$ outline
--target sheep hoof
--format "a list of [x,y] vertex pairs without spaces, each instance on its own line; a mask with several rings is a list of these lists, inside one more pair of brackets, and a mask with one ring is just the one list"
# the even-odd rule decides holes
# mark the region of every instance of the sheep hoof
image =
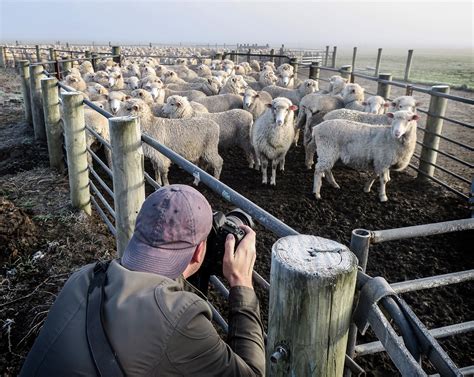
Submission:
[[314,193],[315,199],[320,200],[321,199],[321,195],[317,193]]
[[388,197],[385,195],[380,197],[380,202],[387,202],[388,201]]
[[366,193],[370,193],[371,192],[371,188],[364,188],[364,192]]
[[270,184],[272,186],[276,186],[276,182],[275,181],[271,181]]

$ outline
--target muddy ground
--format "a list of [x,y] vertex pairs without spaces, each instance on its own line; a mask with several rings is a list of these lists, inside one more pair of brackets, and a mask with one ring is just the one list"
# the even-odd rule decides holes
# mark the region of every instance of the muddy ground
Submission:
[[[114,240],[101,220],[95,215],[89,218],[73,210],[69,204],[67,177],[48,169],[47,153],[44,146],[34,142],[32,129],[23,122],[22,104],[18,97],[19,85],[13,71],[0,72],[0,87],[3,92],[0,104],[0,251],[1,284],[0,318],[2,326],[0,346],[0,376],[15,376],[41,327],[50,306],[67,278],[75,269],[94,260],[111,258],[114,254]],[[262,186],[260,174],[248,168],[237,149],[222,154],[225,162],[221,180],[300,232],[330,238],[349,245],[351,231],[356,228],[383,229],[464,218],[470,216],[466,203],[442,188],[429,183],[419,184],[411,171],[392,174],[392,180],[387,187],[389,203],[378,203],[376,191],[365,195],[362,190],[366,174],[339,167],[334,174],[342,188],[338,191],[324,184],[322,190],[323,200],[316,202],[311,195],[312,174],[304,168],[304,155],[302,147],[291,149],[288,156],[286,172],[277,174],[277,187]],[[474,259],[472,253],[473,233],[466,232],[381,244],[372,248],[367,271],[372,276],[384,276],[389,282],[393,282],[474,268]],[[463,283],[449,287],[402,295],[429,329],[473,319],[474,289],[473,283]],[[459,335],[440,342],[459,366],[471,365],[474,358],[474,335]],[[258,225],[258,256],[255,269],[268,280],[272,245],[277,237]],[[397,376],[398,372],[385,354],[357,359],[370,376]],[[233,208],[200,184],[199,189],[207,197],[214,208],[223,211]],[[181,170],[175,167],[170,172],[171,183],[192,183],[192,179]],[[267,294],[258,289],[263,315],[266,323],[268,299]],[[358,340],[362,342],[374,340],[371,333]],[[225,313],[225,304],[215,300],[216,305]]]

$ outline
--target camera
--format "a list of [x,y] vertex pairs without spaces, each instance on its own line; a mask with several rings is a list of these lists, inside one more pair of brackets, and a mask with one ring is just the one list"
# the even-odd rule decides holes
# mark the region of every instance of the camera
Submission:
[[222,276],[223,263],[223,259],[225,251],[225,244],[228,234],[234,235],[235,241],[235,248],[246,235],[245,231],[240,228],[240,225],[246,225],[252,228],[254,227],[254,223],[251,217],[247,213],[237,208],[225,214],[221,212],[217,211],[213,213],[212,229],[207,239],[207,251],[202,265],[198,273],[190,278],[190,282],[198,288],[202,293],[207,294],[209,278],[212,274]]

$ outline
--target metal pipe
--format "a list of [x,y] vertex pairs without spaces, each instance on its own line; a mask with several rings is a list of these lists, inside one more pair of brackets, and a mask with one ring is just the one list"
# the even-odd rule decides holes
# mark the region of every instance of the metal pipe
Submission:
[[106,147],[110,149],[111,149],[111,147],[110,143],[106,140],[93,129],[90,127],[86,125],[85,127],[88,132],[89,132],[99,141]]
[[289,235],[298,235],[296,231],[272,215],[255,204],[232,189],[182,157],[178,154],[155,140],[145,133],[141,135],[143,141],[160,152],[186,171],[204,183],[210,189],[246,212],[258,222],[278,236],[283,237]]
[[466,149],[470,151],[474,151],[474,147],[464,144],[458,141],[434,132],[427,130],[426,129],[421,127],[417,127],[417,129],[423,131],[423,132],[432,134],[442,139],[457,145]]
[[447,233],[474,229],[474,219],[470,218],[466,219],[456,220],[451,221],[429,224],[420,225],[400,228],[374,231],[371,232],[371,242],[375,244],[378,243],[409,238],[420,237]]
[[115,196],[113,192],[105,182],[104,182],[90,164],[88,167],[90,172],[101,186],[113,200],[115,200]]
[[418,155],[414,153],[413,156],[419,159],[419,160],[427,163],[434,166],[440,170],[462,181],[468,184],[472,183],[467,179],[437,164],[432,163],[421,159],[421,156]]
[[[463,376],[470,377],[474,376],[474,365],[469,366],[465,367],[459,369],[459,371]],[[434,375],[430,375],[429,377],[440,377],[440,374],[432,374]]]
[[114,117],[112,114],[101,108],[96,105],[90,101],[86,99],[84,99],[84,104],[98,112],[102,115],[108,119]]
[[99,198],[101,202],[111,215],[115,220],[115,212],[111,207],[104,197],[100,192],[92,181],[90,181],[90,186],[95,195]]
[[147,182],[157,190],[157,189],[161,188],[161,184],[160,186],[147,172],[144,172],[144,175]]
[[98,213],[101,218],[106,224],[113,236],[116,236],[116,230],[115,228],[106,215],[93,196],[90,197],[91,202],[96,209]]
[[468,281],[474,280],[474,269],[471,270],[463,271],[440,275],[433,276],[422,278],[399,282],[394,283],[390,284],[393,289],[398,293],[403,293],[421,290],[426,289],[430,289],[438,287],[443,286],[460,283]]
[[109,176],[113,179],[113,175],[112,171],[90,148],[91,147],[87,146],[87,150],[91,155],[93,159],[99,163],[99,164]]
[[215,275],[211,275],[209,280],[210,282],[221,295],[226,299],[228,299],[229,295],[229,291],[224,285]]
[[[429,332],[434,338],[439,339],[468,332],[473,331],[474,329],[474,321],[470,321],[462,323],[456,324],[429,330]],[[359,357],[385,351],[384,347],[380,341],[375,341],[373,342],[357,345],[355,351],[357,357]]]

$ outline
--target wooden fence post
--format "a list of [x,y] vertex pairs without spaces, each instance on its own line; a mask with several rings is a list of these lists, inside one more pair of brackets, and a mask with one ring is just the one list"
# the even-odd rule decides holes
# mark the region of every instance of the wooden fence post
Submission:
[[49,157],[50,167],[56,169],[61,172],[65,171],[63,151],[63,138],[62,123],[60,113],[60,109],[58,89],[58,81],[55,77],[41,79],[41,84],[43,100],[43,108]]
[[29,61],[25,60],[18,61],[19,65],[19,71],[21,79],[22,94],[24,103],[25,117],[26,122],[30,125],[32,125],[32,114],[31,103],[30,84],[30,80]]
[[290,58],[290,62],[289,64],[293,67],[294,71],[294,79],[296,80],[298,76],[298,58],[294,57],[295,58]]
[[97,53],[92,53],[91,63],[93,67],[95,73],[97,70],[97,61],[99,57]]
[[388,100],[390,96],[391,86],[390,84],[384,83],[380,81],[382,80],[387,81],[391,81],[392,79],[392,74],[388,73],[386,74],[379,74],[378,79],[377,95],[381,96],[386,100]]
[[344,365],[347,340],[351,317],[357,272],[357,258],[346,246],[324,238],[306,235],[282,237],[273,246],[270,279],[270,293],[267,347],[267,377],[294,376],[303,377],[318,376],[342,376]]
[[46,141],[46,135],[44,119],[44,115],[42,103],[41,88],[41,84],[40,80],[44,77],[43,74],[44,67],[41,65],[29,65],[30,81],[30,89],[31,107],[33,124],[35,139],[40,140]]
[[51,61],[56,60],[57,60],[57,53],[54,48],[50,47],[52,48],[49,48],[49,56]]
[[[443,123],[443,119],[439,117],[445,116],[448,99],[431,94],[429,109],[427,117],[423,140],[423,144],[420,155],[419,171],[422,173],[418,173],[417,179],[421,181],[425,181],[434,176],[435,168],[432,164],[436,164],[440,139],[439,135],[442,133]],[[432,86],[431,91],[435,93],[440,93],[449,94],[449,86],[445,85]]]
[[333,47],[332,62],[332,68],[335,68],[336,66],[337,50],[337,46],[335,46]]
[[68,71],[70,71],[72,67],[72,62],[70,61],[62,61],[61,63],[62,77],[64,77],[68,75],[69,74]]
[[141,135],[138,123],[136,117],[115,117],[109,119],[109,123],[112,151],[113,181],[113,188],[115,199],[116,228],[117,232],[116,238],[118,255],[122,255],[133,233],[137,216],[145,197],[144,174],[144,157],[141,145]]
[[311,63],[309,73],[309,78],[314,80],[318,82],[319,85],[320,67],[320,62],[318,61]]
[[117,56],[112,58],[114,62],[118,63],[120,67],[121,65],[121,47],[119,46],[113,46],[112,49],[112,55],[119,55]]
[[329,54],[329,50],[330,46],[326,46],[325,53],[325,59],[324,66],[327,67],[328,65]]
[[353,48],[352,65],[352,71],[355,71],[355,67],[357,52],[357,47],[355,47]]
[[247,54],[247,62],[250,63],[251,58],[250,53],[251,55],[251,50],[249,47]]
[[271,58],[270,56],[270,61],[274,63],[275,61],[275,57],[272,55],[275,55],[275,50],[273,47],[270,51]]
[[413,55],[413,51],[415,51],[411,49],[407,51],[409,52],[408,53],[406,65],[404,77],[404,81],[409,81],[409,78],[411,70],[412,61]]
[[6,66],[6,59],[5,50],[4,46],[0,46],[0,68],[5,68]]
[[36,62],[41,62],[41,54],[39,45],[35,45],[36,55]]
[[382,52],[382,48],[379,48],[378,50],[376,63],[374,75],[375,77],[379,76],[380,67],[381,61]]
[[83,95],[78,92],[63,92],[61,95],[63,106],[64,128],[65,143],[67,156],[67,161],[70,190],[70,196],[73,207],[83,210],[86,214],[91,215],[91,209],[88,166],[86,143],[86,136],[84,114]]
[[346,79],[350,82],[352,82],[351,79],[352,66],[350,65],[344,65],[346,66],[342,66],[339,71],[342,77]]

